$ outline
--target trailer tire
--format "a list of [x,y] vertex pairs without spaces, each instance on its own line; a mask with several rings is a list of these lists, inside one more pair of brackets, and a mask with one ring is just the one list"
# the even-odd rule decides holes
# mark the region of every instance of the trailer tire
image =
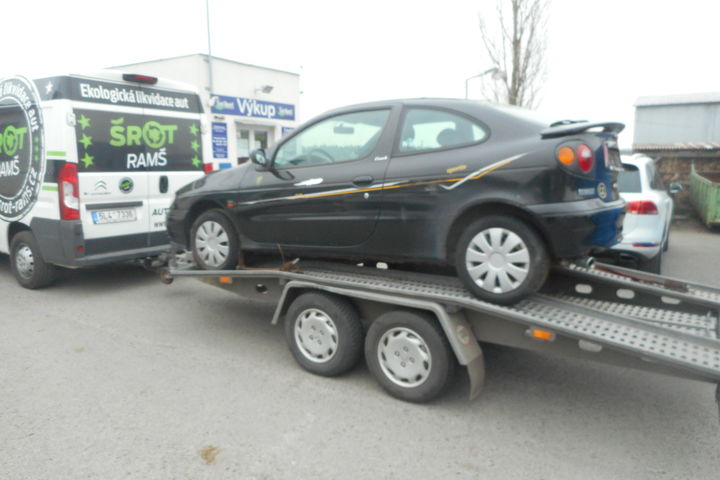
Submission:
[[10,248],[10,257],[11,269],[18,283],[22,286],[29,289],[36,289],[45,287],[51,284],[55,280],[56,274],[56,269],[54,265],[46,262],[41,253],[39,247],[35,238],[31,231],[26,230],[20,232],[13,236]]
[[443,393],[453,380],[456,368],[456,360],[446,337],[436,319],[430,313],[406,310],[396,310],[381,315],[370,326],[365,341],[365,354],[368,367],[379,384],[391,395],[402,400],[418,403],[428,402]]
[[289,307],[285,317],[285,330],[287,343],[294,358],[303,368],[315,374],[329,377],[341,375],[355,367],[362,356],[364,332],[360,317],[354,306],[346,299],[332,294],[313,292],[308,292],[297,297]]
[[234,269],[237,264],[239,252],[239,242],[237,233],[232,223],[220,209],[212,209],[203,213],[194,221],[191,231],[190,241],[192,254],[196,265],[205,270],[221,270]]

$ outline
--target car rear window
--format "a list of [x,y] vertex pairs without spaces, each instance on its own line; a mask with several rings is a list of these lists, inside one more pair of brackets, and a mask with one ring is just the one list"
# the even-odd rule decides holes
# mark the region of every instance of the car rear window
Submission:
[[623,170],[619,173],[618,182],[619,191],[623,193],[639,193],[642,191],[640,173],[637,167],[632,165],[623,165]]

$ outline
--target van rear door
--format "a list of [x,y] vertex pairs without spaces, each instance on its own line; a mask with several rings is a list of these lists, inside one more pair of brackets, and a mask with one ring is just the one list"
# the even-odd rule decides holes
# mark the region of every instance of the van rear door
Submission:
[[133,160],[146,152],[142,143],[142,127],[145,121],[141,109],[128,107],[93,105],[88,109],[77,106],[74,110],[78,166],[78,175],[82,222],[85,241],[85,256],[109,254],[148,247],[148,204],[149,188],[146,168],[136,168],[132,166]]
[[149,233],[148,246],[152,247],[165,245],[169,243],[166,227],[166,215],[178,189],[190,182],[203,176],[203,150],[201,116],[202,112],[199,96],[193,93],[173,91],[163,88],[162,80],[154,87],[142,86],[149,98],[154,98],[155,93],[175,99],[172,107],[152,105],[144,108],[146,137],[144,166],[147,170],[148,190],[148,209],[147,228]]

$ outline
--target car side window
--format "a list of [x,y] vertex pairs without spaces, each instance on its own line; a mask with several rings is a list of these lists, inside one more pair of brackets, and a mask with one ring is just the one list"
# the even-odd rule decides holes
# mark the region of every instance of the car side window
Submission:
[[389,110],[385,109],[342,114],[326,119],[305,129],[279,147],[274,158],[274,166],[278,168],[295,167],[355,160],[362,158],[372,153],[381,135],[389,115]]
[[410,108],[406,113],[401,130],[398,149],[402,153],[441,149],[477,143],[485,139],[489,135],[486,129],[465,117],[440,110],[416,108]]

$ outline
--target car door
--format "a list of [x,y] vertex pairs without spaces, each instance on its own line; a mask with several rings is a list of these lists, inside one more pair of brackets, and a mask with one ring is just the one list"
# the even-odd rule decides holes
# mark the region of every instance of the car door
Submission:
[[493,157],[479,158],[475,155],[470,158],[469,149],[487,139],[490,131],[486,127],[458,112],[435,108],[407,106],[403,112],[397,131],[394,150],[385,177],[385,182],[389,187],[384,193],[384,204],[375,236],[386,245],[392,245],[409,255],[427,254],[418,239],[431,235],[436,229],[438,217],[446,209],[452,210],[457,209],[455,191],[446,189],[452,179],[456,181],[471,172],[490,163]]
[[270,169],[256,171],[245,176],[242,192],[238,199],[242,233],[256,242],[304,246],[345,247],[361,244],[373,234],[382,199],[382,183],[392,142],[390,128],[391,108],[383,108],[342,113],[323,119],[295,133],[275,149]]

